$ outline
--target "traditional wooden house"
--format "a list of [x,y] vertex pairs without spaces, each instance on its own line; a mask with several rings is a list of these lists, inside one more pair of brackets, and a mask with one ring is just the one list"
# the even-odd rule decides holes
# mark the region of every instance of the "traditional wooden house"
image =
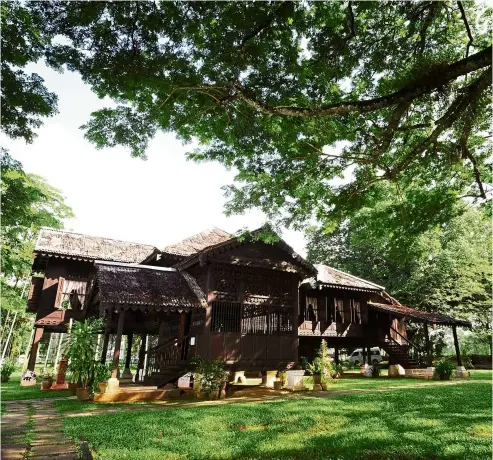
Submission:
[[[131,343],[135,334],[140,335],[140,344],[137,379],[158,386],[175,380],[186,371],[189,360],[195,356],[221,359],[230,370],[255,371],[276,370],[297,365],[300,356],[311,356],[323,337],[333,349],[379,346],[387,350],[393,361],[407,367],[418,366],[411,353],[417,348],[406,338],[405,318],[427,323],[449,324],[454,327],[469,324],[441,315],[434,315],[402,306],[385,292],[383,287],[326,266],[314,266],[294,252],[281,238],[269,245],[258,238],[262,228],[241,239],[218,229],[207,230],[161,250],[152,246],[95,237],[46,228],[41,230],[34,252],[33,275],[27,310],[36,313],[35,331],[28,369],[34,369],[37,347],[43,333],[66,331],[71,322],[91,317],[105,318],[101,358],[105,361],[110,333],[116,335],[113,357],[113,379],[117,379],[122,336],[126,335]],[[120,378],[130,378],[130,347],[126,348],[125,371]]]

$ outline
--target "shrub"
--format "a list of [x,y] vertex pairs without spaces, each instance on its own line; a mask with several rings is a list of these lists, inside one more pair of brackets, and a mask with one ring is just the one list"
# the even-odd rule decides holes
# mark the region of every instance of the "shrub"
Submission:
[[342,364],[333,364],[332,369],[331,377],[334,379],[338,379],[343,374],[344,370]]
[[215,393],[217,394],[223,383],[227,382],[229,372],[225,369],[222,361],[216,359],[214,360],[205,360],[200,357],[195,357],[191,363],[195,366],[194,379],[199,385],[201,391],[208,397]]
[[449,361],[445,360],[440,360],[435,366],[434,376],[439,378],[441,380],[449,380],[453,373],[455,368],[454,364]]
[[99,384],[104,382],[111,377],[111,364],[104,364],[97,361],[94,366],[93,373],[92,385],[91,386],[92,392],[97,392]]
[[97,364],[95,357],[97,342],[97,334],[100,333],[103,326],[102,319],[89,319],[83,322],[77,323],[73,327],[70,334],[70,339],[66,355],[70,359],[69,369],[72,373],[72,381],[76,382],[80,380],[83,388],[89,388],[94,377],[94,371]]
[[322,383],[331,380],[333,372],[333,366],[332,359],[330,356],[326,341],[322,339],[320,347],[317,353],[317,357],[312,361],[314,362],[308,364],[307,371],[310,375],[320,375]]
[[14,361],[10,360],[8,360],[2,364],[0,370],[0,374],[3,379],[8,379],[16,369],[16,365]]

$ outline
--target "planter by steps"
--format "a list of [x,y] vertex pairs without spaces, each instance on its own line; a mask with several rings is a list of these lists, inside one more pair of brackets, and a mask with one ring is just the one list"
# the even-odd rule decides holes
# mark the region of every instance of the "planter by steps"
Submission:
[[77,388],[76,390],[76,394],[77,398],[81,401],[85,401],[89,400],[90,394],[90,393],[88,388]]
[[46,378],[48,379],[43,379],[41,385],[41,389],[44,390],[49,390],[53,384],[53,378]]

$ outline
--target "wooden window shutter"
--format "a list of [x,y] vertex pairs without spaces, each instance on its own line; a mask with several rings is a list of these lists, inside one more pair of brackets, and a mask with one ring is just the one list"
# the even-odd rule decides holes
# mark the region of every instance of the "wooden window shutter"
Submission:
[[63,289],[65,280],[63,277],[59,277],[58,284],[57,294],[56,295],[55,308],[61,308],[61,305],[63,293]]
[[350,299],[344,299],[344,323],[351,323],[352,316],[351,313],[351,303]]

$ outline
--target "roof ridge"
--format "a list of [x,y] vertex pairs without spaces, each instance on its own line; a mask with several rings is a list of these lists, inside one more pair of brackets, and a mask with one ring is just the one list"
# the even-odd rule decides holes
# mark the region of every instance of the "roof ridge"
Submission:
[[339,273],[341,273],[345,275],[360,281],[370,284],[379,288],[385,291],[385,287],[382,286],[365,279],[356,276],[333,267],[325,264],[317,264],[318,266],[322,266],[327,267]]
[[158,271],[165,271],[174,272],[179,271],[174,268],[170,267],[164,267],[158,266],[146,265],[135,263],[130,263],[120,262],[101,260],[95,260],[94,263],[96,265],[104,265],[117,266],[125,268],[133,268],[148,269]]
[[151,244],[143,243],[138,243],[138,242],[119,239],[109,237],[94,235],[62,229],[57,229],[49,227],[42,226],[38,235],[38,241],[41,234],[41,230],[47,230],[55,232],[64,233],[68,233],[70,234],[93,238],[99,238],[113,241],[122,243],[133,244],[143,246],[149,246],[155,249],[159,249],[157,247]]

